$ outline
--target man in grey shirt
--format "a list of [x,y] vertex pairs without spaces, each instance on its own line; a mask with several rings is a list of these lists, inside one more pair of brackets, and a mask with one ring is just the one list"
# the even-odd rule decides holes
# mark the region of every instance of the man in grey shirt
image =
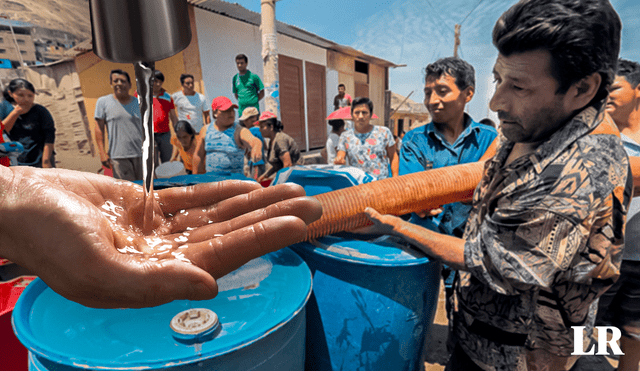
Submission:
[[[119,69],[110,71],[110,84],[115,93],[101,97],[97,100],[94,117],[97,123],[95,134],[101,161],[104,166],[112,169],[114,178],[133,181],[142,179],[142,144],[144,136],[138,100],[129,94],[131,87],[131,81],[128,73]],[[107,133],[109,149],[107,154],[104,145],[104,137]]]

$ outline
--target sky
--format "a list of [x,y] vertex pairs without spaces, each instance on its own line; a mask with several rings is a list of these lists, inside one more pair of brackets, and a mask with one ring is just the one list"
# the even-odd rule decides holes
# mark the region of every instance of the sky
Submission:
[[[461,44],[458,51],[459,56],[474,66],[476,73],[476,91],[474,97],[466,109],[477,122],[484,117],[496,117],[488,108],[488,102],[493,92],[493,78],[491,72],[498,53],[490,40],[494,24],[501,14],[514,4],[517,0],[397,0],[393,1],[371,0],[279,0],[276,4],[276,16],[277,20],[300,28],[337,43],[353,47],[365,53],[405,66],[389,70],[390,90],[419,102],[423,102],[424,72],[426,65],[440,58],[453,55],[454,35],[454,24],[461,24]],[[640,61],[640,9],[640,0],[610,0],[623,22],[621,58]],[[226,0],[240,4],[251,11],[260,12],[260,0]]]

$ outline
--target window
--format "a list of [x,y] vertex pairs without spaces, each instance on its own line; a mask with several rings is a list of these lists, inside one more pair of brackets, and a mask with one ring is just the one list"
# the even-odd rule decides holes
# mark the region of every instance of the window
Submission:
[[355,71],[358,72],[363,73],[368,75],[368,67],[369,67],[368,63],[363,62],[356,60],[355,63]]
[[0,43],[4,43],[4,40],[1,36],[0,39]]
[[25,40],[21,39],[17,39],[17,43],[23,45],[25,44]]
[[0,54],[5,54],[6,53],[6,49],[0,49]]
[[23,55],[26,55],[27,53],[27,51],[22,50],[19,52]]

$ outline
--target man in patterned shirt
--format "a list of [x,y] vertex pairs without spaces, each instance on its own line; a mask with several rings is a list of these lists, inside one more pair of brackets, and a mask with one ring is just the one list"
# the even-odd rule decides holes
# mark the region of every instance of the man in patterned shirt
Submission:
[[604,112],[607,88],[611,84],[619,51],[621,22],[608,0],[522,0],[502,15],[493,29],[493,42],[500,52],[493,70],[497,89],[489,106],[497,112],[501,123],[497,153],[486,163],[484,175],[474,195],[473,207],[462,239],[433,232],[388,215],[383,216],[370,208],[365,211],[383,232],[399,235],[445,263],[460,270],[460,276],[455,288],[454,332],[456,344],[446,370],[569,370],[575,363],[573,326],[586,326],[585,338],[592,332],[598,297],[612,285],[619,275],[626,213],[632,190],[629,162],[613,120]]

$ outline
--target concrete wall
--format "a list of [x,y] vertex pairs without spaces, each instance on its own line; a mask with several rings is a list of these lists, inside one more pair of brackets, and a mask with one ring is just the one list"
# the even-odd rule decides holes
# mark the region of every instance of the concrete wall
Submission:
[[[197,33],[204,84],[208,101],[220,95],[226,96],[236,102],[232,92],[232,77],[238,72],[235,63],[235,56],[239,54],[246,54],[249,60],[248,69],[263,78],[263,64],[261,56],[262,44],[262,36],[259,27],[208,11],[195,8],[195,14]],[[278,33],[277,47],[280,54],[326,66],[326,53],[323,49]],[[260,104],[261,110],[264,110],[264,99]]]

